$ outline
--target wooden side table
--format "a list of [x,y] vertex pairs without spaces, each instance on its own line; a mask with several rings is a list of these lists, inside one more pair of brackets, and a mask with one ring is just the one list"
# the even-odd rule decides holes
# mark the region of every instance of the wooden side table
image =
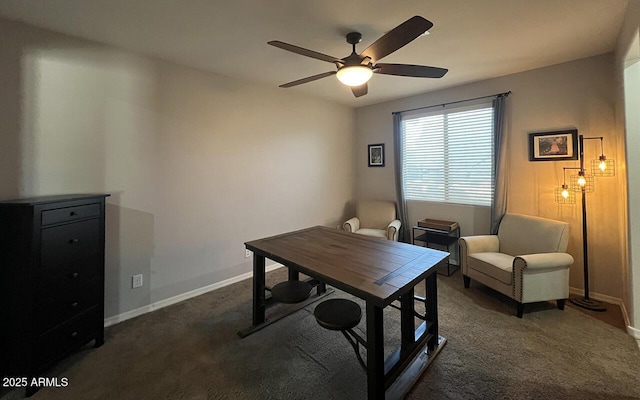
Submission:
[[460,266],[460,257],[458,245],[458,240],[460,236],[460,228],[458,223],[453,221],[446,221],[430,219],[419,220],[417,225],[413,227],[412,234],[412,244],[431,248],[444,249],[450,253],[446,268],[439,268],[437,272],[444,275],[449,276]]

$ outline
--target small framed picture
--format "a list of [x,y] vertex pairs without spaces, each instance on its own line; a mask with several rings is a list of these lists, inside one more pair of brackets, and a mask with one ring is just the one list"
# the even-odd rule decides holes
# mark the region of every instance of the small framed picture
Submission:
[[560,131],[529,133],[529,161],[549,161],[574,160],[578,160],[578,136],[577,129],[571,129]]
[[368,167],[385,167],[385,154],[384,150],[385,146],[383,142],[379,144],[372,144],[368,145]]

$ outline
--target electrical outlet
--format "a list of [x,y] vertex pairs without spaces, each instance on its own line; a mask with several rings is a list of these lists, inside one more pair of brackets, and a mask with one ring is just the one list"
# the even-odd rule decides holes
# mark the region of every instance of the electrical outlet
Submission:
[[133,275],[132,278],[132,288],[138,288],[143,286],[143,275],[141,274],[137,274],[139,275]]
[[248,258],[252,256],[252,252],[248,249],[245,249],[245,258]]

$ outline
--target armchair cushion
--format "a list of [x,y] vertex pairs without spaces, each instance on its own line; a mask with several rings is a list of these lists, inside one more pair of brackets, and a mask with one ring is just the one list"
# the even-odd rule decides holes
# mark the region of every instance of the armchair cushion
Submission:
[[491,253],[474,253],[468,257],[469,267],[477,271],[500,281],[508,285],[512,284],[513,274],[512,275],[514,257],[506,254],[489,252]]
[[387,234],[386,230],[374,229],[370,229],[364,228],[356,231],[355,232],[355,233],[364,235],[368,236],[379,237],[387,239]]

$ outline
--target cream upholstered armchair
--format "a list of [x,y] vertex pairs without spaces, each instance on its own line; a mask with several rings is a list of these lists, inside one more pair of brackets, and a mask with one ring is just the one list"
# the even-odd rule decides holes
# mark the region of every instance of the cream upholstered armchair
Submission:
[[370,236],[385,238],[389,240],[397,241],[401,222],[396,217],[396,210],[395,203],[390,201],[377,201],[369,200],[367,201],[360,201],[356,203],[356,216],[344,222],[343,227],[344,231]]
[[556,300],[558,308],[562,310],[569,295],[569,269],[573,262],[573,257],[565,252],[568,244],[569,236],[569,225],[564,222],[517,214],[506,214],[501,220],[497,235],[463,236],[459,241],[461,253],[461,266],[465,288],[469,288],[470,280],[473,279],[516,300],[518,317],[522,318],[524,304],[541,301]]

